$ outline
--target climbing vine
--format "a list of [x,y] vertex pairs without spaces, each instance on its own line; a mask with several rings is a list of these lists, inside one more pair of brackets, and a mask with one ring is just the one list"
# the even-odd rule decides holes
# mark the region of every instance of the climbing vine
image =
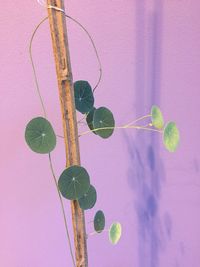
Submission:
[[[166,149],[170,152],[176,151],[179,143],[179,131],[175,122],[171,121],[165,123],[160,107],[153,105],[149,113],[133,121],[117,127],[113,114],[108,108],[103,106],[99,107],[95,106],[95,91],[101,80],[102,72],[101,63],[94,43],[91,37],[85,28],[77,21],[69,16],[65,16],[76,22],[87,34],[91,41],[97,57],[99,64],[100,75],[97,84],[93,89],[89,82],[82,80],[74,82],[74,97],[76,110],[82,114],[83,118],[76,122],[79,124],[84,121],[88,127],[87,131],[79,133],[79,137],[92,133],[96,135],[96,138],[106,139],[111,137],[115,130],[122,129],[131,129],[153,131],[160,134]],[[77,200],[81,209],[85,210],[92,209],[95,205],[97,200],[97,192],[91,181],[90,176],[86,169],[82,166],[74,165],[64,169],[57,180],[51,159],[51,154],[55,148],[58,136],[55,132],[50,122],[47,118],[46,112],[40,92],[38,81],[32,55],[32,43],[36,32],[40,26],[48,18],[44,18],[37,26],[31,38],[30,45],[30,56],[37,90],[43,110],[44,116],[37,117],[30,120],[27,125],[25,131],[25,139],[27,144],[32,151],[41,154],[47,154],[49,157],[50,166],[60,200],[69,244],[74,266],[75,266],[75,262],[72,250],[62,198],[69,200]],[[120,239],[122,231],[121,223],[117,222],[113,222],[108,231],[108,238],[113,245],[117,244]],[[95,233],[100,233],[104,231],[106,222],[105,216],[103,211],[99,209],[94,216],[93,224]],[[149,119],[148,125],[141,125],[144,119]]]

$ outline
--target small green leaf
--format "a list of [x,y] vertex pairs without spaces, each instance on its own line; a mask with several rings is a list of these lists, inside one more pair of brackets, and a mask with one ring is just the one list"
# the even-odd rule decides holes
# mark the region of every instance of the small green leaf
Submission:
[[74,165],[64,170],[60,177],[58,181],[58,186],[61,193],[64,198],[71,200],[77,200],[83,196],[84,194],[88,192],[90,185],[90,179],[86,169],[80,166]]
[[175,123],[174,122],[170,122],[165,126],[163,136],[163,141],[165,146],[168,151],[173,152],[176,150],[180,140],[180,136],[179,131]]
[[109,238],[110,242],[114,245],[117,244],[121,237],[122,230],[121,225],[120,223],[116,222],[117,223],[113,223],[110,228],[109,231]]
[[[90,130],[93,130],[94,128],[93,123],[94,113],[96,109],[94,106],[87,115],[86,120],[87,123]],[[96,134],[94,130],[93,132],[95,134]]]
[[56,136],[52,127],[49,121],[42,117],[38,117],[33,119],[27,124],[25,132],[25,139],[28,145],[31,149],[33,151],[37,153],[44,154],[50,153],[55,147],[56,145]]
[[[97,135],[98,135],[103,138],[107,138],[111,136],[114,130],[115,124],[114,118],[112,112],[108,109],[104,107],[99,107],[101,108],[96,109],[94,113],[93,124],[94,129],[99,129],[95,131]],[[101,129],[102,127],[102,131]],[[109,129],[106,129],[107,128]]]
[[151,109],[151,117],[152,123],[154,127],[159,129],[163,128],[164,124],[163,116],[161,111],[158,106],[154,105],[153,105]]
[[94,98],[91,86],[90,85],[87,81],[76,81],[74,84],[74,91],[75,103],[76,109],[80,112],[84,114],[89,112],[93,107],[94,103]]
[[94,187],[95,186],[90,185],[90,187],[88,191],[88,192],[85,193],[78,201],[81,208],[81,209],[85,210],[93,208],[95,204],[97,199],[97,195],[96,190]]
[[94,219],[94,228],[97,233],[100,233],[104,230],[105,226],[105,216],[103,212],[103,211],[100,210],[96,212]]

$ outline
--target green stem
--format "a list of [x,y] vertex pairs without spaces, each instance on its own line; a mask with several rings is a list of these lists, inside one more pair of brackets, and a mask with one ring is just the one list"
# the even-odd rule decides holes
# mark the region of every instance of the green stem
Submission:
[[[33,71],[35,84],[36,84],[37,93],[39,97],[45,118],[47,118],[47,115],[44,103],[39,87],[39,83],[37,77],[35,65],[33,59],[32,50],[32,46],[34,38],[39,28],[48,18],[49,17],[45,17],[35,28],[30,40],[29,45],[29,54]],[[99,85],[101,81],[102,77],[102,66],[100,58],[98,54],[98,52],[94,42],[91,36],[85,27],[78,21],[72,17],[68,15],[65,14],[66,17],[73,21],[82,28],[87,35],[90,40],[92,45],[95,52],[96,57],[99,65],[99,72],[100,72],[98,80],[96,84],[93,89],[93,93]]]
[[87,237],[91,236],[96,235],[99,233],[97,232],[92,232],[88,234],[87,233]]
[[68,243],[70,250],[71,257],[73,262],[74,267],[76,266],[75,263],[75,261],[72,248],[69,232],[67,223],[67,219],[66,218],[64,206],[61,194],[59,190],[57,181],[54,170],[51,158],[51,154],[49,152],[48,157],[49,155],[49,161],[51,170],[55,185],[56,185],[57,191],[59,198],[62,212],[64,221]]
[[150,114],[143,116],[131,122],[126,125],[127,127],[133,124],[146,118],[152,117],[151,116],[151,114]]
[[39,85],[36,72],[35,65],[33,60],[32,51],[32,46],[33,40],[37,31],[42,24],[49,18],[47,17],[45,17],[36,27],[31,37],[29,44],[29,54],[30,58],[33,71],[34,79],[36,85],[37,93],[39,97],[41,105],[43,110],[44,116],[46,119],[47,115],[46,110],[44,104],[43,99],[40,92]]
[[95,129],[86,131],[80,134],[79,137],[90,133],[93,132],[104,130],[119,129],[135,129],[144,130],[156,132],[162,133],[164,131],[160,130],[154,129],[146,127],[133,125],[129,126],[125,125],[124,126],[108,127],[97,128]]
[[93,93],[99,85],[101,81],[102,77],[102,66],[100,58],[98,54],[98,52],[92,37],[91,36],[85,27],[78,21],[70,16],[65,14],[65,16],[73,21],[83,29],[89,38],[94,49],[96,57],[97,57],[97,59],[99,66],[99,71],[100,73],[99,78],[97,82],[97,83],[93,89]]
[[144,130],[156,132],[163,133],[163,130],[159,130],[151,128],[150,128],[143,126],[130,126],[127,128],[139,129],[140,130]]
[[64,136],[58,135],[59,134],[55,135],[60,138],[64,139]]

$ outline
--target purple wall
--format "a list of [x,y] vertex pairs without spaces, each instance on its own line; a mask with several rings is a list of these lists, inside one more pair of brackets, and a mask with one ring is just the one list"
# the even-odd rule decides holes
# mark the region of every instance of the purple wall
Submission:
[[[159,0],[77,1],[66,1],[67,13],[81,21],[92,35],[97,46],[103,67],[103,80],[96,93],[96,106],[106,106],[112,110],[116,119],[116,124],[120,125],[148,113],[152,104],[159,104],[167,120],[175,120],[181,131],[181,144],[175,155],[164,150],[158,133],[140,132],[134,130],[116,131],[112,138],[104,141],[92,134],[80,138],[82,165],[87,168],[98,191],[98,201],[94,209],[86,213],[86,222],[90,222],[96,210],[104,209],[107,219],[107,228],[112,221],[121,221],[123,228],[121,243],[114,247],[109,244],[106,234],[91,236],[88,241],[90,267],[200,267],[200,218],[199,214],[200,198],[199,164],[200,160],[197,149],[200,144],[199,138],[200,125],[198,116],[200,77],[200,5],[200,1],[173,0],[165,1]],[[28,43],[33,29],[46,14],[45,10],[35,1],[5,1],[1,14],[0,34],[1,58],[1,96],[0,111],[1,141],[0,228],[0,267],[58,267],[72,266],[58,200],[51,175],[47,156],[34,154],[27,147],[24,141],[24,127],[31,118],[43,114],[35,90],[31,67],[28,55]],[[40,85],[50,119],[57,133],[62,133],[59,104],[48,22],[40,29],[35,39],[33,51]],[[98,67],[94,53],[87,37],[75,24],[69,21],[69,37],[74,80],[86,78],[93,86],[98,78]],[[65,164],[63,141],[58,139],[58,144],[53,156],[57,176],[59,176]],[[69,203],[66,201],[66,213],[70,214]],[[88,232],[92,231],[92,223],[87,223]],[[72,219],[68,216],[69,225]]]

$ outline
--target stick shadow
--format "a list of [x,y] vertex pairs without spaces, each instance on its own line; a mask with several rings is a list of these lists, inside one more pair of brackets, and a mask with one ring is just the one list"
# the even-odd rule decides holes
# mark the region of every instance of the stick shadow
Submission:
[[[134,194],[134,208],[137,214],[138,228],[138,267],[159,267],[159,262],[160,254],[165,248],[171,237],[172,231],[172,221],[169,213],[165,212],[160,213],[160,204],[162,189],[165,179],[165,172],[161,158],[158,153],[159,149],[159,144],[158,140],[160,137],[156,133],[140,132],[134,137],[129,133],[125,131],[124,136],[127,147],[130,163],[127,175],[128,179],[128,183]],[[136,102],[134,103],[135,115],[139,117],[146,114],[145,110],[150,109],[153,104],[159,105],[160,99],[161,67],[162,33],[162,27],[163,5],[162,0],[154,0],[154,8],[149,11],[146,10],[147,1],[143,0],[137,0],[135,5],[136,9],[136,24],[137,28],[136,37],[136,62],[137,66],[135,80],[136,80],[135,89]],[[145,23],[148,23],[148,31],[145,27]],[[146,69],[146,75],[144,75]]]

